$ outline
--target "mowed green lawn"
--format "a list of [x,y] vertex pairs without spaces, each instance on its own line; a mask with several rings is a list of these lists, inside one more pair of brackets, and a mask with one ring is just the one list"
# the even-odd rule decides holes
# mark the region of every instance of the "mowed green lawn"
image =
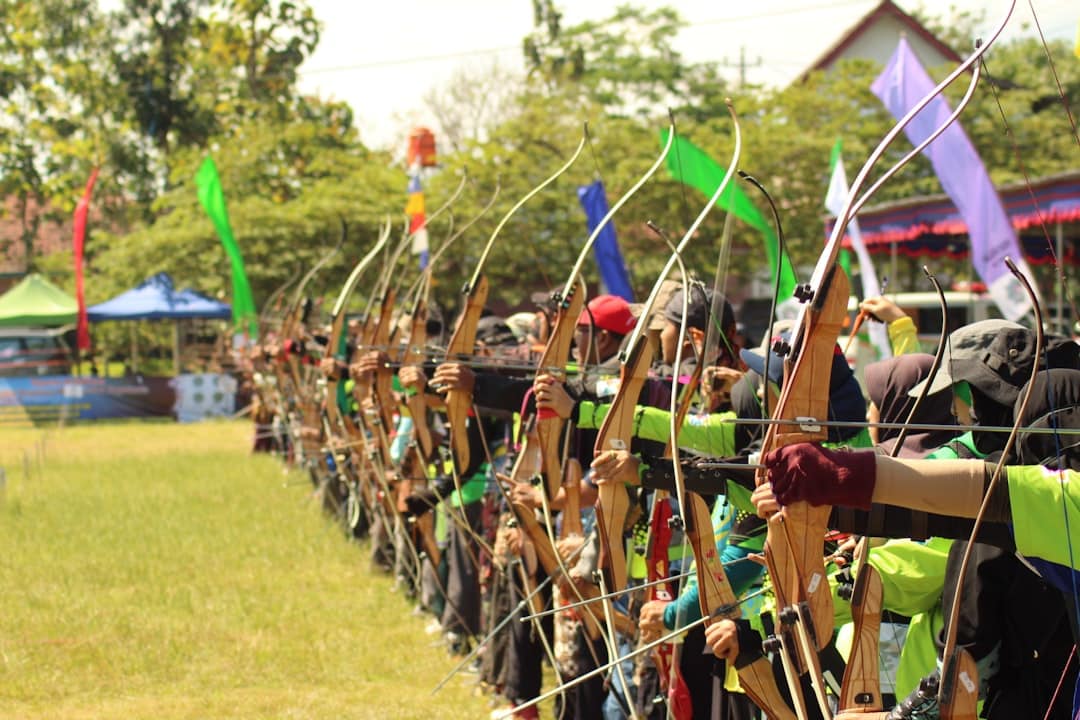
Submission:
[[0,496],[0,718],[153,718],[474,718],[488,715],[488,701],[474,693],[475,677],[459,676],[433,698],[429,691],[456,663],[422,631],[427,618],[411,617],[409,600],[391,591],[391,580],[370,570],[366,548],[347,542],[310,500],[310,484],[300,474],[284,475],[280,464],[269,457],[249,455],[251,424],[221,421],[193,425],[155,424],[84,425],[57,430],[0,430],[0,464],[6,472],[6,487]]

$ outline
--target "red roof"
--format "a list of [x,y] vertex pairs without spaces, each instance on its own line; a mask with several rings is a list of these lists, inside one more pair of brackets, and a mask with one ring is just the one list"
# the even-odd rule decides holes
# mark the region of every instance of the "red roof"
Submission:
[[810,72],[829,68],[861,34],[880,20],[891,16],[907,27],[912,34],[921,38],[947,59],[959,64],[963,59],[950,47],[925,28],[921,23],[901,9],[890,0],[883,1],[844,34],[799,77],[803,81]]

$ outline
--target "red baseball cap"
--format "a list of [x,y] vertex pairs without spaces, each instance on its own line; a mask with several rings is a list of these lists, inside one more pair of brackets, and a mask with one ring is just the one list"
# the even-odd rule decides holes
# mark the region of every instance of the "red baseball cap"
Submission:
[[634,329],[637,321],[631,310],[629,303],[621,297],[614,295],[601,295],[592,299],[577,320],[577,326],[594,324],[599,328],[620,335],[626,335]]

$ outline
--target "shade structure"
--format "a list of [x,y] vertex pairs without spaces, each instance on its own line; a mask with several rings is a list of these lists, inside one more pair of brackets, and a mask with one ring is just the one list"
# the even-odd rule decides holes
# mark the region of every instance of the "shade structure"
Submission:
[[90,321],[132,320],[231,319],[231,306],[214,300],[189,289],[176,291],[171,278],[167,273],[158,273],[136,287],[102,303],[89,307],[87,313]]
[[57,327],[75,322],[77,314],[77,300],[62,290],[39,274],[35,273],[25,277],[0,298],[0,326],[10,327],[25,326],[36,326]]
[[[858,217],[864,241],[870,254],[896,252],[912,257],[949,257],[960,260],[969,256],[968,228],[951,199],[944,195],[937,194],[894,201],[862,209]],[[1027,261],[1034,264],[1046,264],[1055,262],[1051,246],[1046,242],[1043,224],[1050,226],[1050,235],[1056,234],[1056,225],[1066,224],[1074,226],[1067,232],[1061,260],[1074,265],[1077,261],[1075,224],[1080,222],[1080,171],[1071,171],[1052,176],[1001,186],[998,191],[1011,224],[1018,235]],[[832,230],[834,219],[826,221],[826,238]],[[844,237],[844,247],[850,247],[850,238]]]

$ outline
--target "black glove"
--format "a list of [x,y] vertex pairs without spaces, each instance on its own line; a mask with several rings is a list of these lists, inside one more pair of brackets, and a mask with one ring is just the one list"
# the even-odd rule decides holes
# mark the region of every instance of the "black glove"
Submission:
[[437,477],[432,486],[434,491],[439,498],[447,498],[456,488],[452,476],[446,475],[441,475]]
[[429,510],[433,509],[438,502],[438,498],[433,490],[429,488],[423,488],[415,491],[405,498],[406,515],[414,517],[419,517]]

